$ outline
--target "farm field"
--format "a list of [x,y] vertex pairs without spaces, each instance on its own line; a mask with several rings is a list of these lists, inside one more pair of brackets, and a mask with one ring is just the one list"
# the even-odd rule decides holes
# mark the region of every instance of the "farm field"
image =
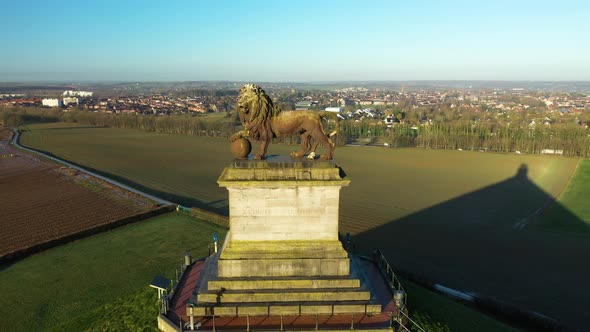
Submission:
[[[575,169],[577,160],[573,159],[532,156],[492,154],[474,152],[407,149],[388,149],[372,147],[345,147],[339,149],[335,159],[353,181],[350,187],[342,190],[341,216],[343,231],[355,234],[461,195],[513,177],[522,165],[526,165],[528,178],[551,196],[558,195]],[[75,127],[70,124],[36,124],[22,134],[21,143],[26,146],[49,152],[59,157],[93,169],[129,184],[183,205],[200,207],[227,215],[227,194],[225,188],[219,188],[216,181],[221,172],[232,160],[227,141],[217,138],[165,135],[127,129]],[[525,205],[512,207],[506,214],[516,218],[530,215],[538,206],[538,196]],[[293,146],[270,145],[269,154],[285,154],[297,148]]]
[[6,257],[25,249],[112,222],[152,209],[152,202],[127,192],[108,187],[98,180],[65,167],[60,167],[53,163],[21,151],[8,144],[11,132],[6,129],[0,129],[0,169],[0,252],[0,258]]
[[[585,253],[590,252],[590,237],[555,231],[554,224],[574,224],[584,227],[585,222],[560,203],[551,209],[561,209],[560,217],[549,224],[540,221],[538,216],[565,188],[576,168],[578,160],[558,157],[481,153],[477,152],[361,147],[344,147],[336,150],[335,159],[353,182],[341,192],[341,231],[351,232],[358,249],[365,251],[380,248],[398,269],[425,276],[446,286],[492,297],[544,314],[570,326],[583,326],[586,322],[585,307],[590,306],[590,294],[581,290],[590,267],[579,263],[585,260]],[[173,201],[227,214],[227,194],[217,186],[216,178],[232,160],[227,141],[214,138],[166,135],[111,128],[62,128],[60,124],[47,124],[39,126],[30,126],[22,137],[21,143],[102,172],[117,179]],[[270,145],[269,154],[283,154],[297,148],[283,145]]]
[[[160,135],[138,131],[131,131],[122,129],[75,127],[70,124],[59,123],[53,124],[34,125],[29,128],[57,128],[45,130],[24,131],[20,141],[25,146],[47,151],[59,157],[96,170],[117,180],[168,200],[190,206],[195,206],[214,210],[218,212],[228,211],[224,188],[218,188],[216,181],[221,169],[231,162],[231,155],[221,139],[204,139],[202,148],[196,145],[193,137],[175,136],[178,140],[170,141],[162,140],[170,135]],[[81,138],[80,144],[71,142],[72,137]],[[59,146],[67,142],[67,146]]]
[[[147,297],[149,307],[138,310],[147,314],[138,318],[137,327],[157,327],[155,316],[157,312],[156,290],[145,291],[153,276],[160,275],[173,278],[186,250],[190,250],[194,258],[206,256],[211,236],[215,231],[223,238],[225,230],[180,214],[172,213],[125,226],[42,252],[2,268],[0,272],[0,291],[3,295],[0,299],[0,331],[17,331],[48,330],[69,331],[70,322],[86,315],[104,305],[115,311],[112,302],[126,304],[118,299],[141,298]],[[80,321],[75,329],[86,328],[91,322]],[[141,321],[144,317],[150,321]]]

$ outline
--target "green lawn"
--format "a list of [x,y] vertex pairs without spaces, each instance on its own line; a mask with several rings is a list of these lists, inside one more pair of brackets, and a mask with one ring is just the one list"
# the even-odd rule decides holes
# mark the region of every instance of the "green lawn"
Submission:
[[52,331],[153,331],[158,331],[156,318],[159,312],[159,303],[157,297],[156,291],[148,286],[128,296],[119,297],[113,301],[88,310],[71,320],[59,324],[51,328]]
[[545,213],[539,219],[535,226],[558,231],[563,231],[581,234],[590,234],[590,159],[585,159],[580,162],[576,171],[572,177],[568,185],[563,192],[558,198],[558,204],[554,205]]
[[[106,305],[121,298],[126,299],[138,298],[145,300],[137,305],[149,303],[148,308],[134,308],[146,313],[136,319],[143,320],[149,319],[156,326],[154,312],[158,312],[155,300],[155,290],[151,289],[151,293],[145,290],[154,275],[162,275],[172,279],[176,268],[180,266],[185,251],[190,250],[195,258],[206,256],[212,233],[217,232],[222,239],[225,231],[206,222],[198,221],[187,216],[176,214],[169,214],[126,226],[49,250],[2,268],[0,275],[0,331],[18,331],[45,330],[73,320],[84,324],[91,323],[78,318],[92,316],[100,313],[100,306]],[[118,303],[127,303],[125,299]]]
[[407,280],[401,278],[404,288],[408,294],[408,302],[411,318],[417,322],[421,327],[430,332],[469,332],[476,331],[480,332],[511,331],[518,331],[512,328],[461,304],[455,302],[443,296],[421,287]]

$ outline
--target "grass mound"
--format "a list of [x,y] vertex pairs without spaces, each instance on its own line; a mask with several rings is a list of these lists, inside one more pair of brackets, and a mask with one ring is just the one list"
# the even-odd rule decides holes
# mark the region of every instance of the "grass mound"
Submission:
[[[0,316],[0,331],[15,331],[46,330],[85,315],[100,315],[100,312],[90,313],[95,309],[121,298],[137,296],[143,300],[143,295],[137,293],[143,290],[151,282],[153,275],[163,275],[172,278],[183,259],[184,252],[189,249],[194,257],[207,256],[211,235],[216,232],[222,239],[225,231],[208,223],[196,220],[182,214],[168,214],[123,227],[49,250],[2,268],[0,275]],[[155,307],[151,305],[142,310],[151,310]],[[138,317],[148,317],[142,314]]]

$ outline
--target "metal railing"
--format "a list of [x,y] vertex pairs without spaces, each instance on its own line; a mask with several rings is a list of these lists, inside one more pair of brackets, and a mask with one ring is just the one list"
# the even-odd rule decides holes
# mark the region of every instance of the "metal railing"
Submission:
[[[420,325],[409,317],[404,311],[403,311],[398,312],[402,315],[401,319],[397,320],[399,327],[398,331],[405,331],[409,332],[416,331],[415,329],[422,332],[426,332]],[[411,324],[410,326],[407,322],[404,326],[403,321],[406,320]]]
[[[194,264],[200,261],[204,261],[208,256],[198,258],[194,259],[190,256],[190,252],[187,251],[184,256],[180,263],[179,269],[175,269],[175,277],[170,280],[169,290],[168,288],[164,291],[164,295],[160,299],[160,314],[167,316],[170,310],[170,303],[174,300],[174,296],[187,269]],[[187,255],[190,257],[188,262],[187,259]]]
[[[373,251],[373,258],[378,267],[388,283],[388,284],[393,291],[401,291],[405,292],[404,288],[391,267],[386,258],[380,250]],[[407,294],[403,300],[403,305],[405,308],[407,301]]]
[[[260,317],[258,316],[245,315],[246,321],[243,327],[238,325],[229,327],[223,321],[220,326],[216,321],[217,316],[213,315],[208,315],[198,316],[199,320],[193,319],[197,316],[193,317],[189,316],[188,321],[180,319],[178,327],[180,332],[186,332],[199,330],[208,331],[216,331],[219,329],[226,331],[235,331],[242,330],[248,332],[293,331],[317,331],[337,329],[341,330],[348,329],[352,331],[356,331],[355,315],[351,313],[351,319],[350,324],[346,323],[338,324],[328,327],[322,327],[320,316],[325,315],[315,314],[315,323],[310,326],[301,326],[297,327],[289,326],[291,324],[283,322],[283,315],[279,315],[280,319],[280,326],[274,326],[260,327],[251,325],[250,317]],[[364,331],[368,331],[372,330],[379,331],[383,331],[383,327],[363,327],[359,328]],[[394,331],[410,331],[407,327],[399,325],[401,328]],[[422,329],[419,330],[422,332],[427,332]],[[389,328],[394,328],[390,324]]]
[[[398,325],[397,331],[408,331],[406,332],[417,331],[426,332],[418,323],[411,319],[407,313],[407,294],[392,268],[383,253],[379,250],[375,250],[373,253],[373,259],[379,269],[386,280],[394,296],[398,309],[397,315],[392,316],[392,318]],[[403,297],[396,299],[395,295],[398,292],[402,292]]]

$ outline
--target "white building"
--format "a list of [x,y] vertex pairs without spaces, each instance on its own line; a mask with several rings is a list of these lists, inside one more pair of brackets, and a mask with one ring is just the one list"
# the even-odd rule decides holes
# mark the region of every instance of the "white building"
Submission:
[[63,100],[63,104],[67,106],[67,105],[72,104],[79,104],[79,99],[76,97],[64,97]]
[[85,97],[91,97],[93,96],[93,92],[87,91],[82,91],[68,90],[63,92],[63,96],[67,96],[74,97],[72,96]]
[[48,107],[59,107],[63,106],[63,104],[61,100],[56,98],[45,98],[43,99],[42,100],[42,105]]
[[549,149],[542,149],[541,152],[541,154],[546,154],[559,155],[563,155],[563,150]]
[[344,108],[342,107],[327,107],[326,106],[325,111],[331,112],[340,113],[344,111]]

